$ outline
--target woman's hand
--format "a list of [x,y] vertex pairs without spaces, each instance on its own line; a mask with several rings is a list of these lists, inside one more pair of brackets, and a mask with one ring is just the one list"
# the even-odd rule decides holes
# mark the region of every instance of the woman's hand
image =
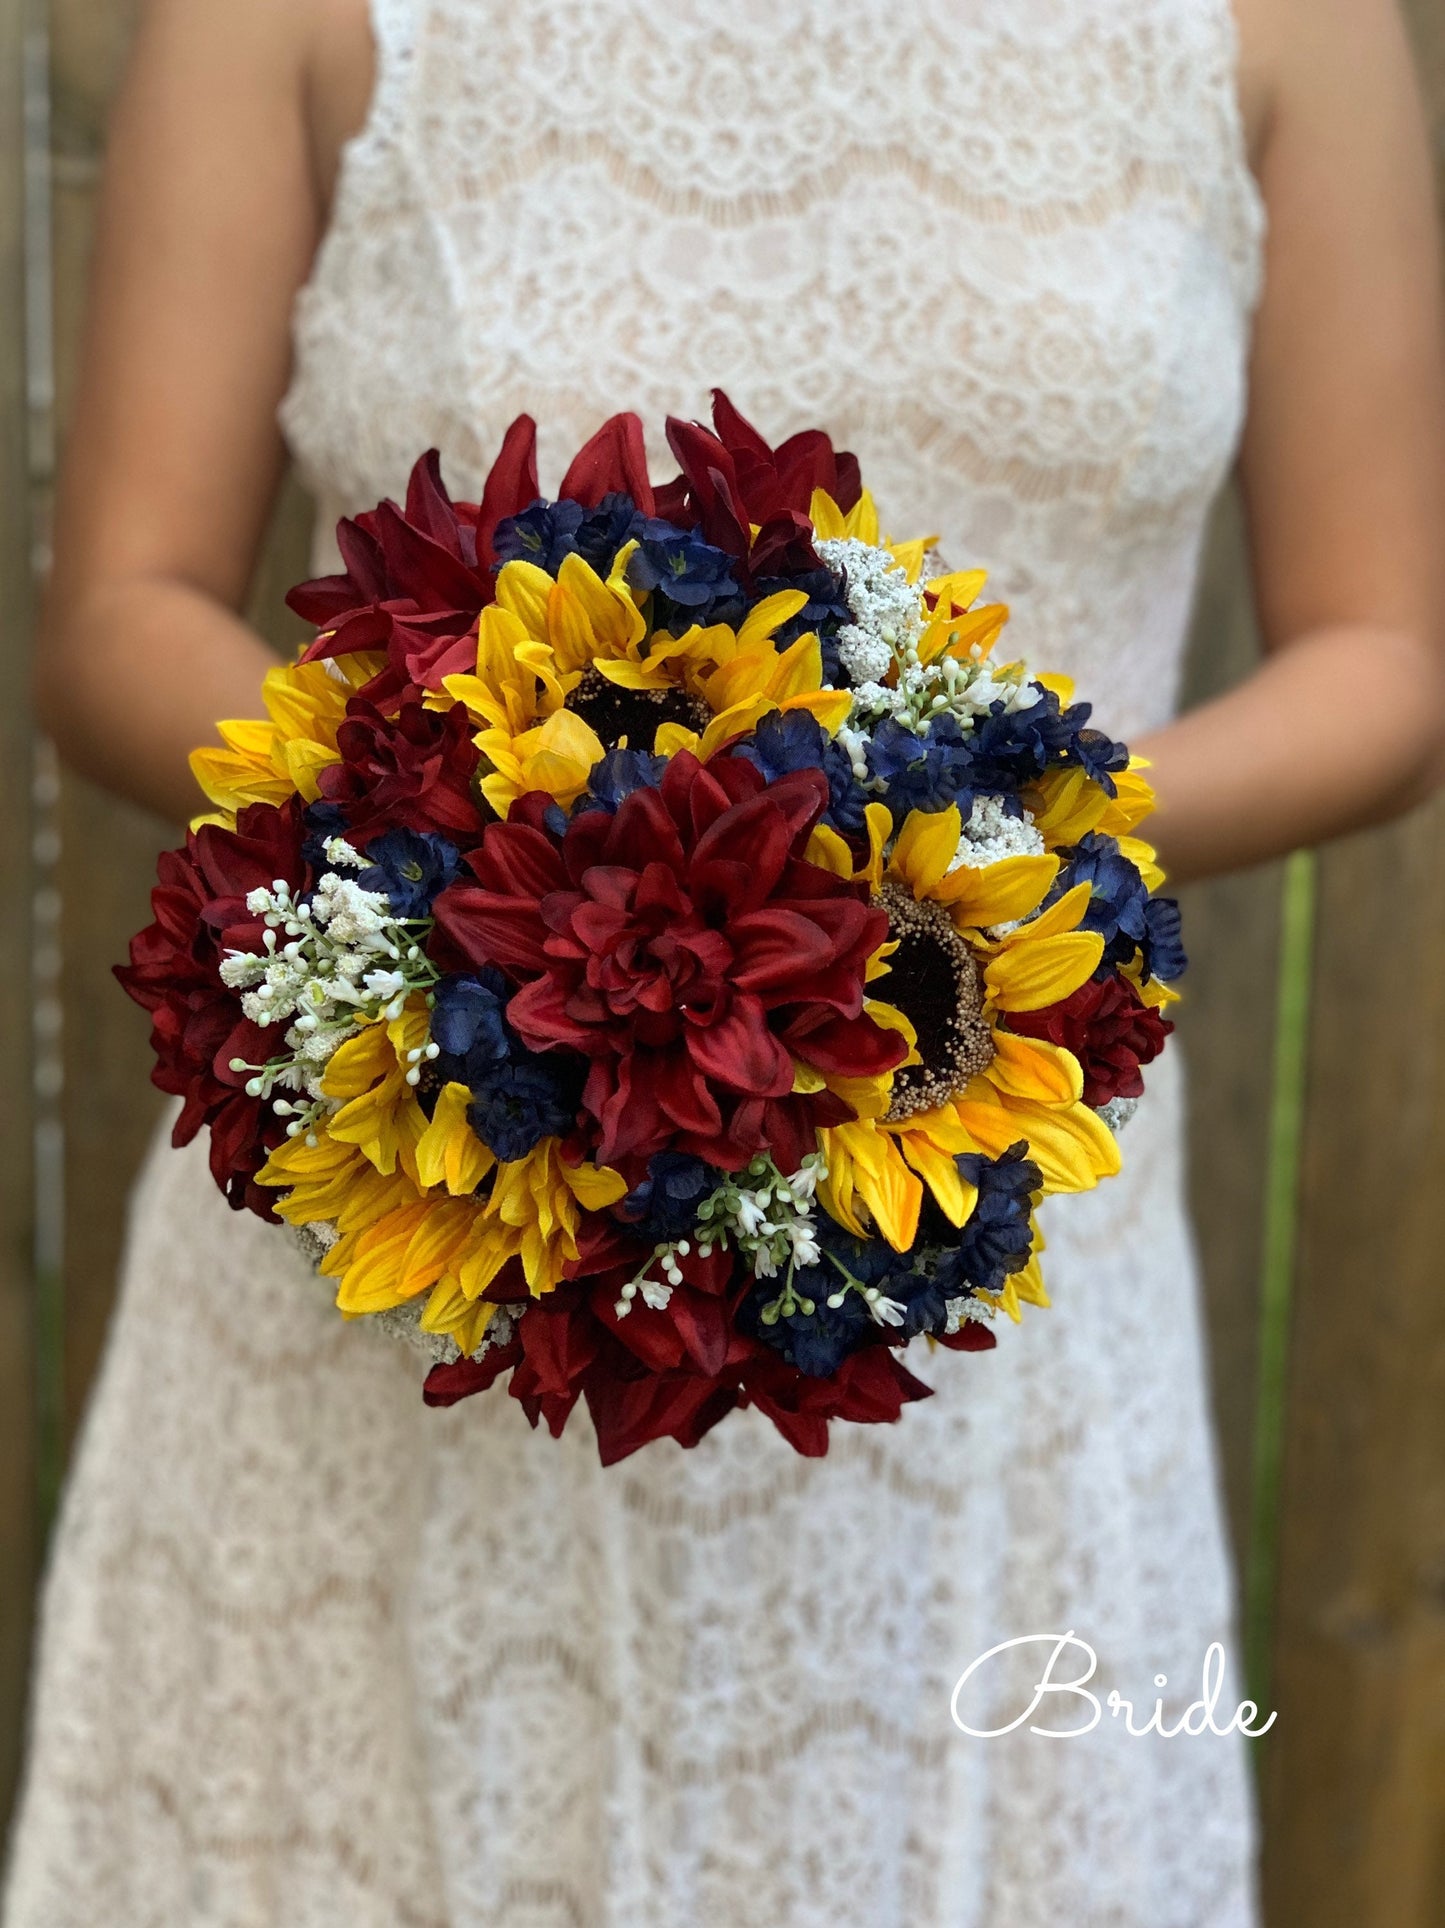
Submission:
[[1161,809],[1151,825],[1170,875],[1182,880],[1258,861],[1388,817],[1425,798],[1445,774],[1445,360],[1436,213],[1425,129],[1403,29],[1392,0],[1243,0],[1240,11],[1248,93],[1264,97],[1258,169],[1269,217],[1266,287],[1255,336],[1242,474],[1266,662],[1248,681],[1135,746],[1152,758]]

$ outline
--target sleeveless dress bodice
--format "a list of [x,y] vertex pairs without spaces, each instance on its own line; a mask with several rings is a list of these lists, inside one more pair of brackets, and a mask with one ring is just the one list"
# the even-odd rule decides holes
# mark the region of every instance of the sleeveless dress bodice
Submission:
[[[155,1149],[136,1195],[122,1298],[68,1494],[46,1595],[32,1764],[14,1852],[7,1928],[192,1923],[329,1928],[1251,1928],[1253,1831],[1239,1739],[1131,1737],[1111,1715],[1078,1739],[968,1736],[949,1714],[958,1676],[998,1642],[1074,1629],[1099,1655],[1090,1691],[1179,1718],[1215,1640],[1236,1657],[1182,1169],[1180,1072],[1166,1057],[1125,1137],[1123,1176],[1044,1210],[1052,1300],[983,1356],[937,1353],[921,1369],[936,1393],[892,1426],[839,1429],[825,1461],[798,1460],[757,1413],[735,1413],[691,1452],[665,1441],[603,1471],[582,1413],[555,1443],[499,1391],[443,1413],[425,1410],[408,1350],[340,1322],[288,1241],[213,1192],[202,1147]],[[1133,737],[1171,714],[1206,514],[1238,441],[1263,215],[1243,154],[1228,0],[671,0],[373,0],[379,71],[367,126],[345,150],[331,223],[295,312],[296,364],[281,423],[319,503],[317,564],[337,516],[401,492],[414,456],[435,444],[454,494],[474,497],[510,418],[537,417],[544,491],[606,414],[633,407],[649,424],[654,475],[670,475],[664,415],[704,416],[716,384],[773,440],[814,423],[855,452],[893,535],[935,534],[950,565],[985,567],[1013,613],[1008,639],[1038,667],[1069,671],[1110,732]],[[1001,1727],[1026,1705],[1040,1650],[981,1675],[968,1724]],[[1081,1700],[1037,1719],[1076,1725]]]

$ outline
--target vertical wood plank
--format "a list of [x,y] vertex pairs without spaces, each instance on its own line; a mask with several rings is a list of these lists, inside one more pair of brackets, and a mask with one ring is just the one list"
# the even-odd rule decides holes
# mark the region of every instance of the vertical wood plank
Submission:
[[[1320,898],[1274,1665],[1278,1725],[1268,1744],[1266,1892],[1271,1923],[1328,1928],[1421,1928],[1445,1920],[1445,1182],[1445,802],[1406,822],[1323,852],[1318,870]],[[1445,188],[1445,13],[1436,0],[1408,3]]]
[[[1189,1172],[1191,1204],[1202,1271],[1220,1462],[1238,1574],[1245,1575],[1250,1532],[1260,1288],[1281,878],[1281,866],[1275,866],[1194,886],[1180,894],[1190,966],[1177,1021],[1189,1073]],[[1218,505],[1208,544],[1186,675],[1184,702],[1196,705],[1242,679],[1258,658],[1258,641],[1245,562],[1241,509],[1232,489]]]
[[31,943],[29,636],[31,569],[28,514],[28,418],[25,373],[25,260],[23,38],[26,21],[24,0],[0,0],[0,503],[0,684],[7,694],[0,706],[0,958],[0,1061],[5,1081],[0,1126],[0,1525],[0,1818],[12,1803],[23,1723],[37,1542],[34,1384],[31,1078],[31,1010],[23,989],[29,981]]

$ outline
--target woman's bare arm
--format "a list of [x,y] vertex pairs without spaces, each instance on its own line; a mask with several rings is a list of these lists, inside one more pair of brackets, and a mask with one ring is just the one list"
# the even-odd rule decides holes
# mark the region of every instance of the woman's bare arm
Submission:
[[292,0],[251,0],[232,8],[196,6],[192,0],[150,0],[114,115],[77,400],[68,438],[58,507],[54,572],[42,626],[36,676],[41,717],[70,761],[107,786],[181,820],[201,805],[186,762],[189,749],[213,737],[216,717],[258,713],[260,679],[274,658],[237,616],[285,459],[274,416],[289,373],[289,312],[317,240],[320,197],[308,134],[305,96],[308,9]]
[[1436,219],[1427,141],[1402,25],[1391,0],[1245,0],[1240,16],[1249,62],[1269,79],[1259,170],[1270,220],[1266,292],[1256,331],[1242,469],[1266,662],[1248,681],[1137,746],[1152,758],[1161,808],[1151,827],[1171,874],[1182,879],[1248,864],[1390,816],[1423,799],[1440,779],[1445,721],[1445,379]]

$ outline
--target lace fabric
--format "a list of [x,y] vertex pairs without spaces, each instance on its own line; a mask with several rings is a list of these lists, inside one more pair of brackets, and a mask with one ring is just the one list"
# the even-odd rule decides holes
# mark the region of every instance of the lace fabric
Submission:
[[[1182,1183],[1180,1074],[1166,1059],[1126,1137],[1123,1177],[1045,1210],[1053,1303],[981,1357],[938,1353],[920,1369],[937,1391],[894,1427],[841,1430],[826,1461],[801,1462],[754,1413],[735,1414],[689,1454],[664,1443],[604,1472],[582,1416],[554,1443],[499,1392],[442,1414],[423,1409],[411,1353],[339,1322],[289,1242],[212,1192],[201,1149],[156,1148],[136,1196],[122,1300],[65,1506],[46,1596],[33,1753],[5,1918],[11,1928],[111,1923],[457,1924],[457,1928],[823,1928],[1250,1928],[1252,1833],[1247,1766],[1238,1740],[1129,1738],[1109,1716],[1084,1739],[969,1739],[949,1719],[953,1682],[998,1641],[1074,1628],[1100,1655],[1091,1690],[1177,1715],[1196,1696],[1209,1641],[1230,1642],[1231,1600]],[[1012,638],[1039,666],[1071,670],[1115,733],[1138,733],[1171,709],[1204,518],[1237,439],[1263,214],[1243,158],[1226,0],[910,0],[886,11],[839,0],[737,0],[723,13],[683,0],[666,14],[621,0],[374,0],[380,71],[368,126],[346,152],[333,221],[296,312],[297,368],[282,422],[322,502],[318,560],[335,514],[401,491],[414,454],[435,442],[453,488],[474,493],[507,421],[525,407],[540,421],[544,488],[607,412],[702,414],[717,382],[773,437],[817,421],[854,450],[894,533],[937,532],[950,562],[986,565],[1014,610]],[[1039,1652],[991,1672],[970,1724],[1003,1724],[1026,1704]]]

